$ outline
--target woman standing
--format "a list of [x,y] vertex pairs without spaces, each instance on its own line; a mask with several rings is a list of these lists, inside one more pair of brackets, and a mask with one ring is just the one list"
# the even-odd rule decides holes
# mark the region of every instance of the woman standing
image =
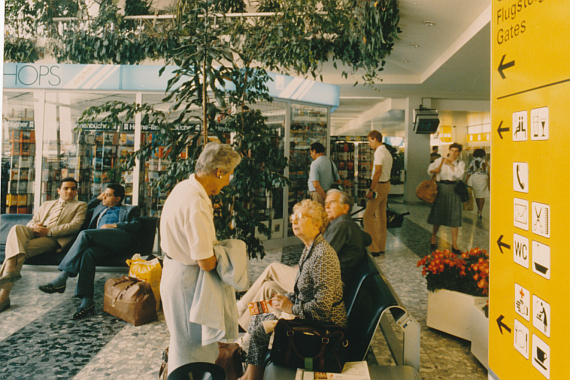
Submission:
[[472,186],[478,210],[477,217],[482,219],[482,212],[485,202],[485,198],[489,198],[489,183],[490,179],[489,176],[490,172],[489,164],[486,158],[486,153],[484,149],[476,149],[473,153],[474,158],[471,162],[467,170],[466,183],[472,175]]
[[428,168],[428,174],[432,175],[436,173],[437,189],[437,197],[433,205],[428,218],[428,223],[433,225],[433,230],[431,238],[431,251],[437,250],[436,237],[437,233],[441,225],[451,227],[452,237],[452,252],[458,254],[461,252],[457,245],[458,229],[461,225],[461,220],[462,204],[460,196],[455,192],[455,188],[457,181],[463,179],[465,165],[463,161],[458,160],[459,155],[462,150],[462,144],[454,143],[450,145],[448,157],[442,157],[434,161]]
[[165,318],[170,334],[169,359],[168,368],[170,372],[185,364],[193,362],[214,362],[218,356],[218,342],[202,345],[202,325],[189,322],[197,282],[201,271],[210,271],[216,268],[217,260],[214,254],[214,246],[217,242],[214,224],[212,203],[209,197],[218,194],[230,181],[230,177],[242,158],[228,144],[208,143],[197,160],[195,172],[190,178],[177,184],[165,202],[160,222],[161,248],[165,254],[163,275],[160,288]]
[[[347,317],[343,299],[342,284],[339,260],[335,251],[322,236],[328,222],[323,206],[316,202],[309,200],[304,200],[294,206],[291,221],[294,234],[302,240],[305,247],[299,263],[299,271],[296,278],[294,292],[283,295],[277,295],[270,301],[273,308],[300,318],[322,321],[329,321],[335,324],[346,326]],[[263,380],[265,359],[271,334],[266,333],[262,321],[277,320],[276,316],[272,313],[253,315],[248,329],[251,339],[246,359],[247,369],[241,380]]]

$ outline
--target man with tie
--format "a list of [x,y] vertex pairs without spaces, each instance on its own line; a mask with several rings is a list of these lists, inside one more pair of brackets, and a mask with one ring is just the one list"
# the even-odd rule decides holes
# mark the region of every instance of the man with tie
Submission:
[[85,202],[75,200],[77,193],[77,183],[75,179],[69,177],[61,180],[58,190],[59,200],[45,201],[33,216],[32,220],[25,226],[21,225],[13,226],[8,235],[6,242],[5,259],[0,272],[0,312],[7,309],[10,305],[9,295],[15,281],[21,278],[20,272],[26,258],[46,253],[55,253],[71,241],[80,229],[86,217],[87,206]]
[[75,296],[84,300],[71,319],[81,319],[93,315],[95,311],[95,304],[93,299],[94,289],[94,280],[96,268],[95,261],[102,258],[127,251],[134,252],[139,246],[135,234],[140,228],[140,222],[137,217],[141,214],[138,206],[127,206],[121,205],[125,195],[125,189],[119,184],[108,184],[104,192],[88,203],[88,211],[94,210],[92,216],[89,220],[88,229],[81,232],[57,269],[62,271],[59,276],[48,284],[40,286],[40,290],[46,293],[61,293],[65,291],[67,278],[79,276],[76,289]]

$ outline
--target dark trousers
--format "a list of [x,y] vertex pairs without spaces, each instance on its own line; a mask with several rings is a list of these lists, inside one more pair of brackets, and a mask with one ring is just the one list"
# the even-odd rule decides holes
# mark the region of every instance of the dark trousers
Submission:
[[59,266],[58,270],[69,272],[71,277],[79,275],[75,296],[80,298],[85,297],[93,297],[94,291],[94,280],[96,269],[95,260],[115,254],[133,250],[130,234],[119,228],[111,229],[97,229],[85,230],[81,232]]

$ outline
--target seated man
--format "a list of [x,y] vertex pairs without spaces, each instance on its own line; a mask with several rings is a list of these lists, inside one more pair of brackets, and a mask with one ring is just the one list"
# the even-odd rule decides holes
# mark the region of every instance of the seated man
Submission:
[[6,240],[5,259],[0,272],[0,312],[7,309],[10,305],[9,295],[15,281],[21,278],[20,272],[26,258],[46,253],[55,253],[70,242],[79,231],[85,219],[87,208],[86,203],[75,200],[77,193],[77,183],[75,179],[69,177],[61,180],[58,190],[59,200],[45,201],[34,214],[31,221],[25,226],[21,225],[16,225],[11,228]]
[[[353,198],[346,193],[332,188],[327,193],[325,207],[330,223],[324,234],[325,238],[338,254],[341,268],[341,276],[344,286],[350,283],[358,267],[365,255],[365,247],[369,246],[372,242],[370,235],[362,230],[352,219],[350,215],[353,205]],[[272,263],[263,272],[237,304],[238,309],[239,323],[242,328],[247,329],[251,317],[248,310],[248,303],[270,299],[276,294],[283,294],[293,292],[296,275],[298,271],[298,266],[290,267],[280,263]]]
[[125,193],[123,186],[116,184],[108,184],[104,192],[88,203],[88,210],[94,209],[87,229],[81,232],[58,268],[62,271],[60,275],[48,284],[40,286],[40,290],[46,293],[61,293],[65,291],[67,278],[79,275],[75,296],[83,299],[81,305],[73,315],[71,319],[81,319],[93,315],[95,310],[95,306],[93,298],[94,291],[95,263],[96,259],[128,251],[134,252],[138,247],[138,242],[134,234],[140,229],[140,221],[136,218],[141,214],[138,206],[123,206],[122,203]]

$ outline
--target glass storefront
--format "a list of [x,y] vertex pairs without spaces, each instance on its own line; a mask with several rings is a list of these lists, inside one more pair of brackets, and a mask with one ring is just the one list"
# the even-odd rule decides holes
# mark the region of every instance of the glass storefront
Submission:
[[1,213],[14,213],[27,214],[32,212],[34,202],[35,166],[36,147],[35,108],[37,102],[33,92],[21,92],[11,93],[3,93],[2,136],[2,144],[1,209]]
[[[164,174],[169,162],[164,150],[160,148],[155,157],[139,164],[134,170],[123,173],[113,170],[125,155],[136,150],[143,144],[156,138],[158,131],[152,126],[141,125],[140,120],[122,120],[116,125],[104,124],[101,119],[86,123],[77,122],[83,112],[91,106],[99,106],[109,101],[150,103],[164,111],[173,121],[178,115],[168,113],[171,104],[162,102],[164,94],[120,92],[68,91],[22,91],[5,89],[3,98],[2,185],[2,213],[31,213],[45,200],[58,199],[57,189],[62,178],[73,177],[79,182],[78,200],[88,201],[99,194],[104,183],[117,181],[124,185],[126,190],[125,204],[139,204],[144,215],[159,216],[167,194],[156,191],[153,183]],[[294,204],[309,197],[307,183],[310,164],[309,145],[314,142],[320,142],[327,147],[329,108],[276,100],[271,103],[261,102],[250,107],[261,110],[274,136],[274,142],[290,161],[290,165],[282,174],[291,178],[291,186],[282,191],[273,191],[261,188],[256,197],[257,207],[263,211],[262,221],[272,230],[272,239],[281,239],[293,236],[288,221],[288,216]]]

